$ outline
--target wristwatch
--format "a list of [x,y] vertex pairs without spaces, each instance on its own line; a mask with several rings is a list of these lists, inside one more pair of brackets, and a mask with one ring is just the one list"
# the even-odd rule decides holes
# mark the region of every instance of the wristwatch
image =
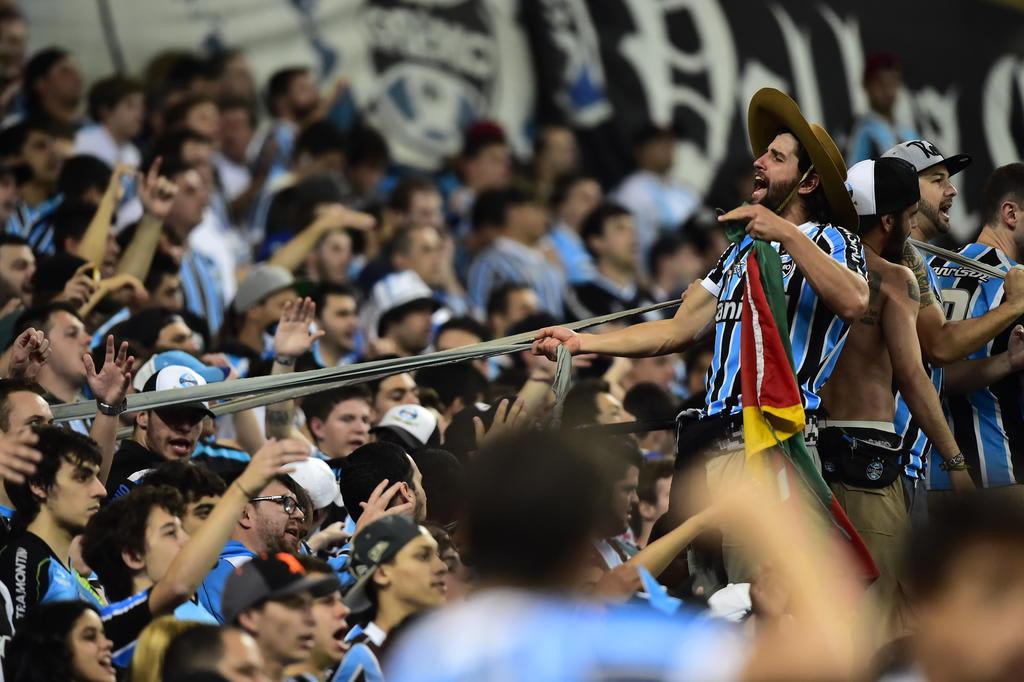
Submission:
[[968,469],[963,453],[957,453],[955,456],[947,460],[940,461],[939,466],[941,469],[948,472],[953,471],[960,471]]
[[123,413],[127,407],[127,397],[124,397],[119,405],[110,405],[101,401],[102,400],[96,399],[97,407],[100,413],[108,416],[115,417]]
[[279,355],[275,355],[273,361],[283,366],[291,366],[295,364],[296,358],[291,356]]

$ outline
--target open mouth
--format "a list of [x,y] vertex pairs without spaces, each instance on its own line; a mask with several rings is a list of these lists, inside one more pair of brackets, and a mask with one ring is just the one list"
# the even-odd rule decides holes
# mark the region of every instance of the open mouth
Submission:
[[445,595],[447,594],[447,584],[442,580],[434,581],[431,583],[431,587],[438,591],[440,594]]
[[299,640],[300,648],[305,650],[309,650],[313,649],[315,641],[313,634],[304,634],[299,636]]
[[763,200],[767,193],[769,186],[769,182],[765,174],[759,171],[757,171],[754,176],[753,181],[753,189],[751,195],[752,202],[757,203]]
[[345,639],[348,629],[347,621],[343,626],[339,628],[333,633],[332,637],[335,645],[340,652],[344,652],[348,650],[349,646]]
[[950,212],[952,204],[951,200],[940,204],[938,211],[940,216],[944,221],[949,222],[950,218]]
[[112,657],[108,655],[109,656],[104,656],[99,659],[99,664],[104,670],[113,675],[116,675],[116,670],[112,662]]
[[169,440],[168,444],[172,454],[179,458],[185,458],[191,455],[193,447],[192,443],[189,439],[179,438]]

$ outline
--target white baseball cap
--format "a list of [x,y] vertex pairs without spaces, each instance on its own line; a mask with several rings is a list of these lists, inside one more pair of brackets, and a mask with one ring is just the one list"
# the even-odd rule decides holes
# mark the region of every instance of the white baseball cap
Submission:
[[[190,368],[180,365],[171,365],[163,368],[149,377],[143,388],[143,392],[164,391],[207,385],[206,381],[201,375]],[[208,402],[196,401],[175,406],[184,409],[193,408],[212,418],[216,417],[209,408]]]
[[333,503],[341,505],[341,495],[334,473],[325,461],[311,457],[288,466],[294,469],[288,475],[305,490],[310,497],[315,509],[319,510]]
[[388,433],[394,435],[407,450],[416,450],[429,445],[439,445],[440,439],[437,418],[430,410],[420,405],[410,405],[406,404],[393,407],[387,411],[378,425],[370,431],[375,434]]
[[375,284],[371,292],[369,304],[366,309],[368,317],[366,327],[372,334],[380,335],[380,323],[389,313],[403,307],[418,304],[431,307],[432,311],[440,307],[433,297],[433,292],[417,273],[411,270],[388,274]]
[[883,153],[881,158],[900,158],[914,166],[917,172],[920,173],[938,164],[943,164],[951,177],[971,164],[972,158],[966,154],[956,154],[946,158],[931,142],[924,140],[913,140],[898,144]]

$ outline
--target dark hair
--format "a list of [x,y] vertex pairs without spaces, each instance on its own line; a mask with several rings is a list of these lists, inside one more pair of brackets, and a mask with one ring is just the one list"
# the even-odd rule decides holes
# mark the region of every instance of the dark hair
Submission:
[[363,511],[359,504],[368,500],[373,491],[385,478],[391,483],[404,482],[411,487],[413,483],[412,467],[407,454],[401,447],[392,443],[375,442],[363,445],[353,451],[345,460],[343,474],[340,481],[340,488],[347,509],[353,520],[358,521]]
[[605,440],[605,452],[599,454],[601,463],[605,468],[608,479],[613,482],[623,478],[630,467],[635,467],[639,472],[643,467],[644,460],[642,452],[637,444],[632,438],[621,436],[614,436]]
[[452,330],[464,331],[478,337],[482,341],[488,341],[492,339],[491,335],[486,326],[481,323],[474,318],[469,316],[452,317],[439,327],[436,333],[435,339],[439,338],[444,332]]
[[70,53],[62,47],[51,46],[37,51],[32,56],[25,64],[22,77],[22,90],[25,94],[26,100],[26,107],[30,114],[36,114],[41,113],[42,106],[35,88],[37,82],[47,77],[49,73],[57,63],[69,57]]
[[207,95],[190,95],[177,102],[166,110],[164,114],[164,122],[167,130],[175,130],[185,127],[185,121],[190,111],[196,107],[205,104],[210,104],[217,105],[216,101],[211,97]]
[[177,320],[185,322],[185,318],[179,313],[166,308],[158,307],[145,309],[114,326],[110,331],[117,340],[127,340],[134,341],[149,351],[154,351],[161,330]]
[[169,486],[148,486],[134,487],[129,493],[110,502],[92,517],[86,527],[82,537],[82,555],[88,565],[94,570],[103,586],[109,600],[118,601],[130,597],[134,592],[132,571],[125,563],[121,553],[126,551],[138,556],[145,554],[146,529],[151,512],[157,508],[164,509],[172,515],[181,518],[185,514],[184,502],[180,493]]
[[671,128],[666,126],[662,126],[652,123],[647,123],[635,132],[632,139],[632,147],[635,150],[653,141],[668,138],[674,140],[679,136],[676,131]]
[[144,286],[148,291],[153,292],[159,287],[165,276],[178,276],[180,272],[180,268],[171,257],[159,250],[154,252],[153,259],[144,281]]
[[138,80],[120,75],[112,75],[95,82],[89,90],[87,108],[89,117],[99,123],[104,113],[115,107],[130,95],[144,92],[143,84]]
[[652,504],[657,504],[657,482],[663,478],[673,478],[675,470],[674,457],[651,461],[644,461],[640,469],[639,481],[637,493],[640,501]]
[[37,383],[15,379],[0,379],[0,430],[7,432],[11,429],[10,418],[11,408],[10,397],[13,393],[22,392],[27,392],[42,396],[46,393]]
[[[397,376],[397,374],[367,381],[364,383],[370,394],[372,406],[375,402],[382,383],[392,376]],[[396,359],[398,355],[386,355],[376,358],[379,360]],[[408,372],[402,372],[401,374],[408,374]]]
[[495,581],[517,586],[549,587],[574,568],[573,564],[598,530],[603,512],[602,501],[594,493],[608,484],[588,451],[602,445],[549,432],[517,434],[485,445],[470,465],[466,491],[465,538],[469,550],[466,563],[473,566],[482,580]]
[[581,227],[580,237],[588,253],[595,259],[598,255],[591,246],[591,239],[602,237],[604,233],[606,222],[615,217],[633,215],[623,206],[615,202],[605,201],[600,204],[589,213],[584,220]]
[[52,220],[53,226],[53,236],[54,242],[60,250],[65,250],[64,241],[69,238],[81,241],[97,209],[97,205],[87,201],[66,200],[61,203],[54,212]]
[[[809,195],[799,195],[803,200],[808,220],[820,224],[827,224],[832,222],[832,211],[824,191],[820,174],[818,174],[819,180],[818,186]],[[794,136],[796,142],[798,159],[798,181],[811,166],[812,162],[809,152],[792,131],[782,130]]]
[[634,416],[640,421],[649,421],[675,418],[678,412],[676,400],[666,391],[661,387],[651,383],[640,383],[633,386],[625,395],[623,399],[623,406],[625,410]]
[[598,182],[595,177],[581,173],[570,172],[561,175],[555,180],[549,202],[550,208],[554,210],[561,206],[568,198],[575,186],[583,182],[591,181]]
[[586,379],[577,382],[572,387],[567,395],[563,406],[562,423],[565,428],[573,428],[583,425],[597,424],[598,410],[596,400],[598,395],[602,393],[610,393],[609,383],[600,379]]
[[976,494],[961,496],[952,496],[939,507],[929,511],[927,522],[911,535],[908,550],[904,554],[908,569],[910,591],[916,599],[927,599],[935,596],[960,577],[951,573],[956,561],[980,545],[1011,546],[1018,550],[1024,549],[1024,509],[1000,499]]
[[413,300],[385,311],[379,318],[377,328],[377,336],[383,338],[388,334],[392,325],[399,324],[403,322],[411,314],[424,311],[433,312],[434,308],[434,302],[430,299],[423,298]]
[[27,117],[27,118],[4,129],[0,130],[0,156],[16,156],[21,154],[31,132],[41,132],[47,135],[54,136],[56,132],[56,126],[52,121],[37,115]]
[[198,55],[188,52],[182,52],[173,56],[168,65],[165,73],[166,87],[171,91],[190,90],[196,80],[211,80],[215,77],[212,71],[212,65],[210,61]]
[[320,120],[312,123],[303,129],[297,137],[293,152],[293,159],[299,158],[302,154],[308,153],[315,158],[328,153],[335,152],[347,155],[347,142],[343,133],[332,123],[326,120]]
[[648,251],[646,266],[654,280],[658,277],[661,263],[664,259],[674,256],[684,245],[684,241],[674,234],[664,234],[657,238]]
[[64,302],[52,302],[34,306],[25,310],[16,320],[14,339],[30,327],[49,333],[49,323],[50,317],[58,312],[65,312],[81,320],[77,310],[72,304]]
[[176,167],[181,166],[191,167],[184,161],[183,154],[184,147],[190,142],[212,146],[215,142],[205,135],[188,128],[178,128],[162,134],[154,143],[145,161],[143,171],[147,171],[157,157],[163,157],[163,164],[161,168],[161,174],[170,178],[188,168]]
[[101,194],[105,191],[110,182],[112,171],[110,166],[97,157],[87,154],[76,154],[65,161],[58,176],[56,187],[56,191],[64,196],[65,200],[80,199],[90,190],[94,190]]
[[19,527],[25,527],[35,519],[41,507],[41,502],[32,491],[31,486],[36,485],[49,492],[55,484],[58,472],[64,462],[76,467],[86,464],[101,465],[102,457],[98,445],[91,438],[65,428],[53,425],[38,425],[31,428],[38,437],[35,447],[42,457],[38,463],[35,474],[27,477],[23,483],[17,484],[9,480],[4,482],[5,489],[16,511],[15,522]]
[[424,492],[429,503],[428,508],[428,519],[443,526],[453,523],[460,518],[464,502],[465,474],[462,465],[455,455],[445,449],[437,448],[423,448],[410,453],[421,473]]
[[488,226],[501,228],[506,224],[509,209],[514,206],[527,203],[531,200],[522,191],[514,189],[495,189],[482,192],[474,201],[470,217],[473,231],[478,231]]
[[432,389],[437,392],[440,402],[444,409],[449,409],[457,398],[461,398],[463,406],[469,406],[482,399],[488,385],[486,377],[474,366],[467,362],[455,364],[427,367],[419,370],[416,375],[416,381],[418,386]]
[[290,66],[278,70],[273,73],[268,82],[265,103],[267,109],[272,115],[277,116],[277,109],[275,105],[275,100],[287,94],[291,86],[292,80],[310,73],[310,68],[303,66]]
[[7,246],[31,246],[29,242],[25,238],[20,235],[11,233],[0,233],[0,247]]
[[434,193],[438,191],[435,186],[427,177],[416,175],[409,175],[400,180],[388,196],[387,207],[393,210],[405,213],[410,210],[413,196],[417,193],[424,192]]
[[218,108],[221,113],[233,110],[244,110],[248,116],[250,125],[254,128],[257,126],[259,117],[257,110],[252,102],[242,97],[224,97],[217,101]]
[[373,399],[369,390],[366,386],[359,384],[323,391],[308,395],[301,400],[301,407],[308,423],[315,418],[323,421],[327,420],[331,412],[337,404],[350,400],[361,400],[372,406]]
[[185,504],[191,504],[205,497],[211,496],[218,497],[223,495],[226,490],[225,482],[215,473],[205,466],[192,461],[184,460],[176,460],[163,462],[147,472],[138,483],[138,487],[161,486],[169,486],[179,492]]
[[223,635],[229,631],[238,629],[232,626],[220,626],[204,623],[194,625],[172,639],[166,648],[163,660],[163,680],[172,680],[190,674],[215,671],[224,654]]
[[506,282],[491,290],[486,307],[486,314],[489,317],[495,314],[505,314],[508,312],[509,302],[512,294],[518,291],[532,289],[528,284],[517,282]]
[[347,159],[349,166],[370,165],[387,166],[390,162],[390,155],[387,141],[378,130],[369,125],[361,124],[348,131]]
[[75,600],[36,604],[20,624],[12,641],[7,644],[4,666],[7,680],[11,682],[65,682],[73,679],[73,655],[69,643],[70,635],[75,625],[84,613],[89,610],[99,614],[98,608],[87,602]]
[[389,248],[392,255],[398,254],[407,255],[412,246],[413,236],[418,232],[424,230],[431,230],[439,234],[441,233],[435,226],[426,224],[416,224],[412,225],[403,225],[398,228]]
[[315,305],[318,314],[322,314],[323,308],[329,296],[345,296],[353,298],[358,306],[360,302],[360,293],[353,285],[345,283],[343,284],[336,284],[328,282],[321,282],[312,294],[312,299]]
[[982,200],[981,204],[982,218],[985,225],[994,225],[999,221],[1000,213],[1000,208],[1003,202],[1009,199],[1024,207],[1024,163],[1016,162],[996,168],[987,179],[982,190]]

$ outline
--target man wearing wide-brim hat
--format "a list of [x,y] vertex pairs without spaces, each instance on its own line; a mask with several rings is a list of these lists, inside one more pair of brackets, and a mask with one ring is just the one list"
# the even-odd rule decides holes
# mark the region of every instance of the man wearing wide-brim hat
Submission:
[[[572,352],[644,357],[684,351],[694,343],[702,329],[713,324],[715,353],[706,378],[707,397],[701,421],[710,437],[707,471],[709,489],[721,488],[744,471],[740,383],[739,379],[743,264],[754,239],[768,240],[781,256],[790,332],[798,379],[809,424],[805,437],[812,456],[816,456],[816,415],[821,403],[819,392],[844,341],[850,321],[859,318],[867,309],[868,293],[862,244],[857,236],[858,217],[845,183],[847,167],[827,131],[806,121],[795,102],[779,90],[764,88],[755,94],[749,105],[748,124],[756,178],[749,204],[723,215],[719,220],[740,223],[747,235],[728,247],[706,279],[691,285],[674,319],[643,323],[604,334],[579,334],[563,328],[550,328],[540,331],[532,351],[554,358],[557,346],[564,344]],[[728,582],[746,582],[752,577],[750,568],[727,536],[723,545]],[[670,525],[681,520],[672,509],[663,522]],[[705,594],[721,585],[709,580]],[[692,449],[694,438],[679,439]]]

